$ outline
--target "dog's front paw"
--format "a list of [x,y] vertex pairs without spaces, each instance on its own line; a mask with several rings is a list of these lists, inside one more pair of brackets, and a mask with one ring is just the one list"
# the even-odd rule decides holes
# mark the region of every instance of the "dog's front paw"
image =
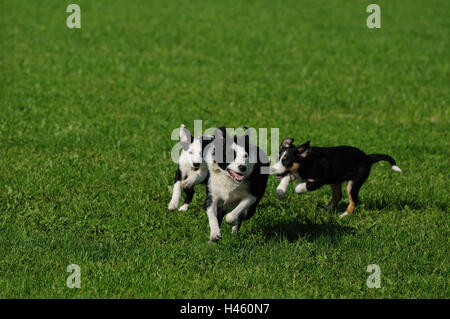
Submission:
[[184,180],[186,181],[181,182],[181,186],[185,189],[189,189],[193,187],[194,186],[194,182],[196,181],[193,180],[188,178],[188,179]]
[[171,201],[168,206],[168,209],[171,211],[176,210],[178,206],[178,203]]
[[286,190],[285,190],[281,188],[277,188],[276,190],[276,194],[277,194],[279,200],[284,200],[286,197]]
[[220,230],[216,231],[211,231],[210,238],[209,242],[217,242],[222,239],[221,238]]

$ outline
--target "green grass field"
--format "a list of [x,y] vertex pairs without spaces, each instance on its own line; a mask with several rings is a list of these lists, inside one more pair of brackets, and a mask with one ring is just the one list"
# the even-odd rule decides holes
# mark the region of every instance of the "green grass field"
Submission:
[[[303,1],[85,1],[1,1],[0,108],[0,297],[7,298],[428,298],[449,298],[449,79],[449,1],[377,1],[381,8],[381,29],[366,28],[366,6],[374,1],[307,0]],[[203,120],[203,127],[248,125],[257,128],[279,128],[281,137],[294,137],[299,143],[310,139],[313,145],[354,145],[369,153],[386,153],[393,156],[405,174],[394,173],[386,163],[377,163],[360,194],[361,203],[352,216],[339,220],[338,215],[346,209],[346,196],[335,213],[321,210],[332,194],[328,186],[310,194],[296,195],[291,188],[286,202],[279,202],[275,193],[277,182],[272,176],[255,217],[244,223],[239,235],[231,236],[231,227],[223,223],[221,243],[208,244],[209,228],[203,206],[204,186],[199,186],[189,212],[167,211],[176,164],[170,161],[171,131],[183,123],[192,130],[195,119]],[[66,6],[74,2],[81,6],[81,30],[66,28]],[[378,264],[381,269],[381,289],[369,289],[366,284],[368,264]],[[69,289],[66,285],[68,264],[81,266],[81,289]]]

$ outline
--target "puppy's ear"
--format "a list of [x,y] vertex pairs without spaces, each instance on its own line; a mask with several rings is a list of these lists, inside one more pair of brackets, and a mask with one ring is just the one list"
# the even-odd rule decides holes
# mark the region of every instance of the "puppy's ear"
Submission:
[[185,150],[185,151],[190,148],[189,147],[192,141],[192,137],[189,130],[182,124],[180,128],[180,142],[182,146],[183,150]]
[[294,142],[294,139],[292,138],[285,138],[281,143],[281,148],[289,148],[291,147],[293,142]]
[[310,141],[307,141],[307,142],[297,147],[297,151],[299,155],[300,156],[304,158],[306,157],[310,150]]

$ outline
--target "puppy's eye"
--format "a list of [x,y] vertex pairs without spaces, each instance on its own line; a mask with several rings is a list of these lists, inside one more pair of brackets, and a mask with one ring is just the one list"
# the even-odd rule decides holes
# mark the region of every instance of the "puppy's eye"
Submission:
[[282,160],[287,160],[287,157],[285,155]]
[[246,153],[245,152],[244,158],[247,159],[248,158],[248,154]]

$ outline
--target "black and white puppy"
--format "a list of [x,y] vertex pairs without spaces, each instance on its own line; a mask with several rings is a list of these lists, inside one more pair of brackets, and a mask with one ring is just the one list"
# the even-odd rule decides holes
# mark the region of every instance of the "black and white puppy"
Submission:
[[394,171],[401,172],[395,161],[391,156],[383,154],[372,154],[368,155],[359,149],[349,146],[325,147],[311,147],[309,141],[297,147],[293,144],[294,138],[287,138],[282,141],[278,161],[271,168],[271,172],[282,180],[277,188],[277,193],[280,199],[284,198],[289,182],[295,179],[300,179],[305,181],[296,185],[294,189],[296,193],[303,193],[315,190],[326,184],[330,184],[332,191],[332,198],[327,207],[332,208],[341,200],[342,196],[341,186],[343,182],[348,182],[347,187],[349,202],[346,212],[340,215],[340,218],[352,213],[358,201],[359,190],[368,177],[373,164],[379,161],[386,161],[390,163]]
[[194,138],[186,127],[182,124],[180,128],[180,142],[182,147],[182,151],[180,155],[173,188],[172,198],[167,209],[172,210],[177,209],[181,198],[181,189],[183,188],[186,195],[184,203],[179,209],[179,211],[187,211],[195,193],[194,186],[198,184],[206,184],[209,176],[209,172],[203,157],[204,151],[207,145],[212,141],[212,137],[202,136]]
[[250,142],[250,130],[246,129],[245,133],[240,136],[230,136],[224,127],[215,130],[214,137],[214,142],[210,144],[205,156],[210,175],[207,186],[208,192],[206,206],[210,229],[210,242],[221,240],[220,224],[226,212],[226,222],[232,226],[232,233],[236,233],[239,229],[243,220],[249,219],[255,213],[257,206],[265,191],[267,185],[269,169],[269,160],[265,152]]

